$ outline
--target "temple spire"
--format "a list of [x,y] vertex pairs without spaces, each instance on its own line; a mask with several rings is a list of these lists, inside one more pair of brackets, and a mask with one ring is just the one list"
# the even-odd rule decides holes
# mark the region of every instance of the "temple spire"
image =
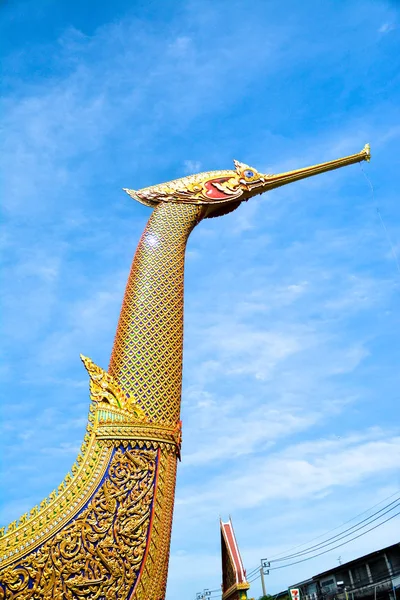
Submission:
[[235,536],[231,519],[225,523],[220,520],[221,539],[222,575],[222,600],[247,600],[247,590],[251,587],[247,580],[245,571]]

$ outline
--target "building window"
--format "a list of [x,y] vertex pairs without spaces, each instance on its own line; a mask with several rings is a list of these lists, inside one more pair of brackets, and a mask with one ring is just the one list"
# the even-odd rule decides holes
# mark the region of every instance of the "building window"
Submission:
[[368,585],[368,576],[367,571],[365,565],[361,565],[359,566],[351,569],[354,581],[355,582],[361,583],[362,582],[366,582]]

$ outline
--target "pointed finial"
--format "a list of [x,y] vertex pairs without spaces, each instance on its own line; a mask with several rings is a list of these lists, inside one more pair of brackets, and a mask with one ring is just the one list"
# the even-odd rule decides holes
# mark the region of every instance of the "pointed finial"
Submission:
[[236,172],[240,174],[244,169],[248,168],[248,165],[245,164],[241,162],[234,159],[234,163]]

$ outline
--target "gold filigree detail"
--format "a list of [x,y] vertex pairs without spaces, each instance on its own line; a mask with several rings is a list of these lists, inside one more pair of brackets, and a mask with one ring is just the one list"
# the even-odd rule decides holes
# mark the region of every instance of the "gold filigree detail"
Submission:
[[136,420],[146,420],[146,415],[135,402],[126,395],[111,375],[95,364],[90,358],[86,357],[81,354],[80,357],[90,377],[90,397],[93,402],[105,402],[114,407],[130,412]]
[[[89,408],[88,422],[80,453],[71,468],[71,472],[67,474],[57,489],[52,491],[41,503],[33,508],[19,519],[9,524],[7,528],[3,528],[3,535],[0,535],[0,567],[10,561],[10,551],[14,554],[20,552],[21,545],[25,546],[36,543],[43,534],[45,527],[50,529],[57,525],[63,512],[68,509],[79,494],[82,486],[86,484],[93,473],[99,459],[99,452],[95,442],[94,432],[95,416],[95,408],[92,403]],[[76,486],[77,479],[79,480]]]
[[2,584],[0,588],[0,600],[74,600],[86,598],[92,600],[104,599],[111,600],[123,599],[128,597],[137,581],[148,541],[150,522],[155,485],[157,461],[155,451],[143,451],[118,448],[108,469],[108,477],[78,517],[67,525],[61,531],[35,551],[20,561],[17,566],[11,566],[2,572]]
[[0,568],[14,561],[28,550],[33,550],[37,545],[42,543],[63,527],[81,508],[84,503],[90,498],[102,477],[108,464],[111,450],[102,441],[98,441],[93,437],[80,466],[73,466],[74,477],[69,476],[64,479],[64,485],[60,485],[57,491],[55,490],[37,506],[32,509],[29,514],[25,515],[8,527],[4,536],[0,538]]
[[97,435],[98,439],[134,439],[137,441],[143,441],[158,442],[173,445],[176,449],[177,454],[179,457],[182,440],[182,426],[181,422],[171,427],[154,424],[143,423],[134,425],[124,424],[120,425],[111,420],[108,422],[102,422],[97,429]]
[[173,514],[177,464],[175,455],[161,452],[159,460],[159,464],[156,495],[154,501],[154,511],[152,531],[147,558],[143,565],[141,577],[138,582],[131,600],[164,600],[167,581],[172,523]]
[[[263,193],[281,185],[300,179],[365,160],[370,161],[370,147],[368,143],[361,152],[344,158],[276,175],[270,174],[264,174],[244,163],[234,160],[235,170],[228,170],[210,171],[191,175],[164,183],[151,186],[139,190],[123,189],[134,199],[148,206],[156,206],[162,202],[171,202],[181,204],[187,203],[191,204],[220,206],[226,204],[232,204],[236,199],[240,202],[247,200],[255,195]],[[206,216],[214,216],[210,214]]]
[[[155,206],[162,201],[169,201],[177,203],[204,204],[208,204],[212,202],[229,202],[243,195],[244,191],[240,183],[241,175],[239,172],[231,170],[224,170],[222,171],[213,171],[185,177],[167,183],[149,187],[138,191],[127,189],[124,190],[133,198],[144,204],[151,206]],[[247,167],[248,170],[256,173],[261,176],[255,169]],[[246,164],[242,166],[246,169]]]

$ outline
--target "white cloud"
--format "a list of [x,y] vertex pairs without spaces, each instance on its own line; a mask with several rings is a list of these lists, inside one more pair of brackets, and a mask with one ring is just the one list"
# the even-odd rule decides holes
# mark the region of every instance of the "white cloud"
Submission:
[[190,37],[186,36],[181,36],[176,38],[173,42],[169,44],[169,49],[171,54],[177,57],[183,57],[187,55],[192,45],[192,41]]
[[[196,506],[196,511],[211,510],[218,511],[227,510],[228,505],[231,510],[247,509],[276,500],[291,500],[295,489],[296,498],[308,498],[321,493],[330,493],[336,487],[350,487],[355,486],[371,477],[396,470],[400,456],[400,436],[387,437],[386,433],[378,430],[334,439],[311,442],[289,446],[281,452],[270,453],[267,457],[253,458],[246,466],[244,474],[238,465],[226,473],[212,478],[207,485],[208,491],[192,493],[188,491],[178,500],[178,504]],[[235,494],[235,490],[241,489],[241,494]]]
[[201,163],[200,161],[192,160],[186,160],[185,159],[184,164],[185,173],[189,174],[189,175],[198,173],[201,169]]
[[191,439],[189,454],[185,452],[185,445],[183,449],[183,469],[190,468],[194,465],[203,464],[214,464],[241,456],[264,452],[269,448],[299,432],[306,430],[316,425],[324,416],[320,413],[310,411],[301,413],[290,407],[276,408],[271,404],[246,413],[241,405],[236,412],[234,407],[229,410],[219,407],[215,401],[211,407],[210,402],[200,400],[195,411],[195,421],[197,425],[198,432],[193,431],[193,425],[185,435]]
[[379,33],[386,34],[395,29],[396,28],[394,24],[392,23],[386,22],[381,25],[378,30]]

